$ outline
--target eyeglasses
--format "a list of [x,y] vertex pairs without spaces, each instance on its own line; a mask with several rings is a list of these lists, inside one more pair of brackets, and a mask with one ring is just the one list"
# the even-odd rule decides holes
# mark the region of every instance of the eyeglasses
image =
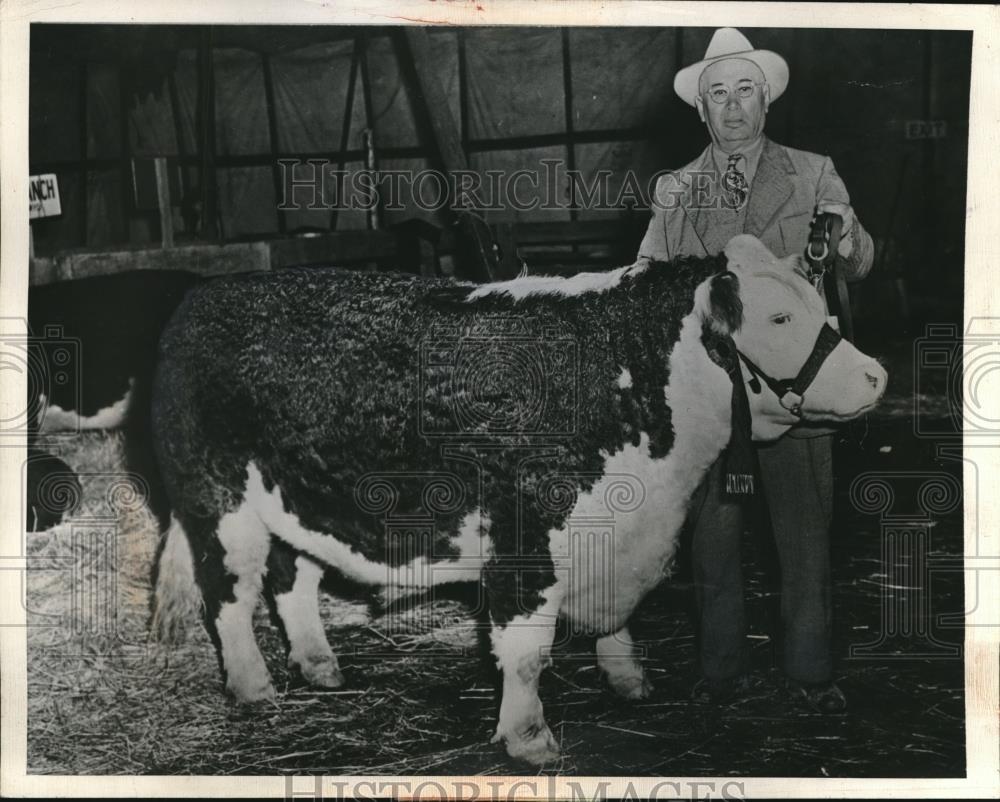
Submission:
[[[737,85],[733,91],[736,98],[742,101],[753,97],[756,91],[756,87],[764,85],[760,83],[747,82]],[[711,101],[720,105],[728,102],[731,93],[730,89],[724,86],[716,86],[705,93]]]

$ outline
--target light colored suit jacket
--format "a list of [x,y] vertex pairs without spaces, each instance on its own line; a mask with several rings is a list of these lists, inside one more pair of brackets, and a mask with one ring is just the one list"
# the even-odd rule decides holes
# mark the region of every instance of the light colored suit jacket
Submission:
[[[765,138],[757,169],[751,185],[743,231],[755,236],[778,257],[804,253],[815,208],[822,200],[850,204],[849,195],[830,158],[783,146]],[[639,250],[638,259],[665,261],[679,255],[705,256],[720,253],[734,232],[729,224],[735,214],[731,209],[721,207],[713,190],[719,186],[718,172],[709,146],[687,166],[658,178],[652,218]],[[871,237],[855,218],[853,250],[848,258],[838,257],[838,266],[849,281],[861,280],[870,271],[875,251]]]
[[[638,260],[667,261],[679,255],[703,256],[719,254],[731,237],[739,233],[753,234],[778,258],[805,252],[816,205],[823,200],[850,204],[849,196],[829,157],[786,147],[765,138],[757,169],[753,179],[741,231],[736,213],[718,202],[719,177],[710,146],[687,166],[658,178],[652,217],[639,250]],[[870,236],[855,217],[853,229],[854,245],[849,258],[837,256],[837,265],[847,280],[856,281],[865,277],[873,264],[874,246]],[[788,433],[794,438],[807,438],[830,433],[833,429],[814,424],[799,424]]]

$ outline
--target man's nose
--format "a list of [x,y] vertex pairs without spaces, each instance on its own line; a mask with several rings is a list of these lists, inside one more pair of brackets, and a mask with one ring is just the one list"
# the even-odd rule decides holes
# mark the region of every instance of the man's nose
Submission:
[[739,100],[734,93],[730,93],[726,104],[726,108],[731,109],[737,108],[741,108],[741,104]]

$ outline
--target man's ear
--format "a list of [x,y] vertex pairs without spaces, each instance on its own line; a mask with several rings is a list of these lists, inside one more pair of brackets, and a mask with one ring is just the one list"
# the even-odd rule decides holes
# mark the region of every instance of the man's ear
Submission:
[[695,97],[695,105],[700,119],[704,124],[706,121],[704,107],[704,102],[701,96],[699,95]]
[[770,96],[770,87],[768,83],[764,82],[761,88],[764,101],[763,109],[765,113],[768,111],[771,99]]

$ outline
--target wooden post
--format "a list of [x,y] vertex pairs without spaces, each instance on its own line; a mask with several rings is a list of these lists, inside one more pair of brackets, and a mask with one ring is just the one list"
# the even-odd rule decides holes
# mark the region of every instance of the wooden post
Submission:
[[[403,48],[409,70],[417,84],[418,96],[423,102],[422,112],[430,126],[441,163],[448,173],[468,169],[468,163],[462,145],[459,129],[451,113],[447,97],[431,67],[434,57],[427,30],[418,26],[405,26]],[[470,270],[460,271],[474,280],[492,281],[501,273],[488,227],[480,217],[463,212],[453,212],[461,234],[472,246],[470,251],[473,262]]]
[[286,232],[286,224],[285,213],[280,207],[284,189],[279,162],[280,154],[280,149],[273,80],[273,75],[270,58],[267,53],[261,53],[261,62],[264,85],[265,106],[267,114],[270,151],[273,160],[272,169],[272,179],[274,187],[278,233],[284,235]]
[[462,147],[459,130],[451,113],[447,98],[436,76],[430,66],[433,62],[433,52],[427,31],[420,26],[406,26],[405,33],[406,41],[408,45],[411,65],[420,90],[429,122],[433,130],[435,141],[445,169],[449,171],[468,169],[468,163]]
[[173,222],[167,166],[167,161],[165,157],[155,157],[154,165],[161,233],[161,247],[171,249],[174,245],[174,239]]
[[[352,56],[348,79],[348,83],[338,157],[338,170],[343,171],[346,165],[346,154],[349,148],[355,91],[359,69],[359,62],[362,46],[359,38],[356,34],[352,41]],[[338,190],[337,203],[332,207],[329,225],[329,229],[333,231],[337,229],[338,210],[337,205],[343,201]]]
[[199,33],[197,56],[198,86],[198,103],[197,126],[199,134],[200,162],[200,177],[202,204],[202,214],[201,229],[205,238],[211,240],[220,238],[222,231],[216,187],[216,152],[214,58],[212,44],[212,26],[204,26]]
[[[377,170],[377,162],[375,154],[375,120],[368,54],[368,41],[366,33],[362,33],[357,41],[361,46],[359,61],[365,116],[365,128],[363,132],[363,144],[365,155],[365,169],[374,174]],[[375,200],[375,206],[367,211],[366,218],[368,230],[375,230],[379,228],[381,201],[380,193],[376,193]]]

